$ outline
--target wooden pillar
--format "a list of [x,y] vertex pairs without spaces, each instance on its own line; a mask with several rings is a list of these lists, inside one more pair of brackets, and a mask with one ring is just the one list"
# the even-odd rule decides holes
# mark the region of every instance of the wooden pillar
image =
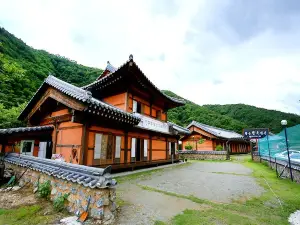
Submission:
[[129,132],[125,131],[124,140],[125,138],[124,143],[124,163],[126,164],[127,163],[128,153],[128,133]]
[[151,163],[152,159],[152,137],[150,134],[149,141],[149,160]]
[[58,129],[58,124],[59,123],[55,122],[55,125],[53,133],[54,137],[53,143],[52,154],[55,154],[56,152],[57,139],[58,133],[59,132]]
[[168,142],[168,138],[166,138],[166,159],[170,158],[168,156],[168,145],[169,147]]
[[82,129],[83,129],[82,133],[81,148],[81,155],[80,164],[82,165],[86,165],[87,163],[87,151],[88,153],[87,147],[88,143],[87,145],[88,139],[88,122],[85,122]]

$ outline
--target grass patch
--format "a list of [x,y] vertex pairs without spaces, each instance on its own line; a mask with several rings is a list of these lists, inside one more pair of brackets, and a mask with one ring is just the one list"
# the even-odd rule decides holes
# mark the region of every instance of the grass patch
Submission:
[[145,190],[150,191],[158,192],[166,195],[173,196],[180,198],[182,198],[187,199],[200,204],[208,204],[212,205],[213,203],[207,200],[201,199],[198,198],[192,195],[190,195],[188,196],[179,194],[172,192],[165,191],[158,189],[147,186],[141,185],[138,184],[138,186]]
[[30,206],[26,206],[15,209],[0,209],[0,223],[1,225],[8,224],[21,225],[25,225],[32,224],[30,225],[44,224],[48,224],[56,218],[56,215],[48,215],[44,216],[43,214],[38,213],[42,211],[42,207],[38,205],[34,205]]
[[230,172],[211,172],[209,173],[222,174],[234,175],[239,176],[251,176],[247,174],[242,174]]
[[[237,224],[246,225],[252,224],[261,225],[280,225],[289,224],[287,220],[290,214],[299,209],[300,205],[300,185],[287,180],[277,178],[275,171],[271,169],[267,166],[260,163],[249,161],[250,157],[245,157],[245,160],[241,160],[238,162],[252,169],[253,171],[252,175],[262,187],[264,187],[265,191],[261,196],[244,201],[237,201],[227,204],[216,203],[206,200],[200,199],[194,196],[186,196],[146,186],[138,185],[145,190],[153,191],[168,195],[191,200],[192,201],[200,204],[204,204],[212,206],[210,209],[204,211],[192,210],[186,210],[172,218],[171,224],[179,225],[184,224],[224,224],[233,225]],[[282,204],[282,208],[279,203],[277,197],[279,198]],[[270,186],[272,190],[268,187]]]
[[162,221],[156,220],[154,223],[154,225],[168,225],[166,223]]

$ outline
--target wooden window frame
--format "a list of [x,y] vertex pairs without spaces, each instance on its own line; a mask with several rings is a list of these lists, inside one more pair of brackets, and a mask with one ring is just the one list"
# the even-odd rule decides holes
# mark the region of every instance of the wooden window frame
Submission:
[[[35,140],[22,140],[21,143],[20,150],[20,154],[28,155],[33,156],[34,146]],[[29,142],[32,143],[31,148],[31,149],[30,153],[32,154],[25,154],[29,152],[27,152],[23,153],[23,147],[25,142]]]

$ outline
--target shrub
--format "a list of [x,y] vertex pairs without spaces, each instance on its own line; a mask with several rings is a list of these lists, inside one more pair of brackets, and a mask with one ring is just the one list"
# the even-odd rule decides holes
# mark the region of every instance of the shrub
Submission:
[[59,197],[55,198],[54,203],[53,201],[53,206],[55,211],[60,212],[64,209],[65,203],[65,202],[70,194],[70,193],[66,194],[65,194]]
[[188,142],[186,146],[185,147],[186,150],[192,150],[193,146],[192,148],[192,145]]
[[200,138],[198,142],[198,144],[203,144],[205,141],[205,139],[201,138]]
[[38,189],[38,193],[39,197],[47,199],[49,199],[49,197],[51,193],[51,184],[49,180],[46,181],[46,182],[39,184]]
[[219,144],[220,145],[217,145],[215,150],[218,151],[222,151],[223,150],[223,146]]

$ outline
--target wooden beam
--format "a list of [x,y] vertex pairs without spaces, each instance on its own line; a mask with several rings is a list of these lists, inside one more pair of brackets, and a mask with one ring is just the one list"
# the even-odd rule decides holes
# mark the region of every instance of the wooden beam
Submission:
[[81,144],[82,142],[81,147],[81,153],[80,164],[82,165],[86,165],[87,163],[87,155],[88,149],[87,151],[88,133],[88,122],[85,122],[82,128],[82,137]]
[[70,108],[80,111],[84,111],[83,110],[85,107],[85,105],[79,101],[73,98],[66,95],[55,89],[51,88],[49,88],[42,96],[38,102],[35,105],[30,112],[27,117],[27,121],[28,120],[32,117],[35,112],[39,110],[40,106],[49,98],[51,98],[65,105]]

